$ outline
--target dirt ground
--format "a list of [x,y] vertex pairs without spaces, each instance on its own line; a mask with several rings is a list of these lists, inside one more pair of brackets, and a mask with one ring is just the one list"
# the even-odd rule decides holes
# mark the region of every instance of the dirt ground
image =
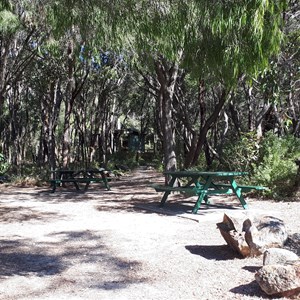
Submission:
[[300,233],[299,202],[276,202],[247,199],[250,208],[245,212],[235,198],[216,197],[212,199],[213,206],[202,206],[197,215],[191,213],[195,198],[183,198],[175,194],[163,209],[158,207],[161,195],[148,186],[163,180],[161,176],[150,170],[139,170],[130,175],[111,182],[111,191],[107,191],[94,183],[87,192],[77,192],[72,188],[59,188],[53,195],[48,188],[21,188],[0,186],[0,299],[117,299],[211,299],[269,299],[260,289],[254,279],[254,273],[262,266],[262,258],[240,258],[229,248],[216,227],[216,223],[222,221],[224,212],[231,214],[266,214],[282,218],[289,233]]

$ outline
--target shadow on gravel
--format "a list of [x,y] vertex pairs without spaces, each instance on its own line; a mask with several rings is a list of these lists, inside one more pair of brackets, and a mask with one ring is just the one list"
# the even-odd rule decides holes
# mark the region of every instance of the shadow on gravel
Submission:
[[66,279],[74,284],[74,288],[78,288],[113,289],[123,289],[130,285],[149,281],[140,274],[143,267],[139,261],[129,260],[114,253],[114,250],[106,244],[103,236],[96,232],[85,230],[83,231],[65,231],[53,232],[47,236],[53,242],[40,242],[34,239],[20,239],[16,236],[14,241],[10,240],[0,240],[0,279],[11,277],[17,275],[26,277],[33,276],[39,277],[60,275],[61,280]]
[[242,258],[242,257],[233,251],[229,246],[225,245],[215,246],[217,245],[188,245],[184,247],[192,254],[201,256],[209,260],[215,260],[219,261],[226,260],[231,260],[237,258]]
[[229,291],[232,292],[232,293],[250,297],[255,297],[261,299],[270,299],[261,289],[255,280],[251,282],[250,283],[241,285],[234,288]]
[[[112,211],[116,212],[121,211],[134,211],[146,214],[155,214],[174,215],[181,216],[185,214],[192,214],[192,210],[195,204],[197,197],[188,197],[178,194],[171,194],[163,208],[159,207],[160,201],[162,197],[163,193],[158,193],[150,186],[163,180],[162,175],[151,171],[141,170],[138,172],[110,182],[111,190],[107,191],[100,183],[91,184],[87,191],[82,190],[78,191],[71,185],[65,187],[59,187],[55,193],[51,193],[51,188],[47,187],[36,189],[24,188],[12,189],[1,192],[0,198],[5,200],[6,194],[26,201],[32,201],[45,202],[53,204],[59,204],[65,202],[77,203],[81,202],[94,201],[96,202],[95,208],[100,211]],[[198,216],[210,214],[213,210],[226,209],[234,210],[242,208],[236,199],[227,198],[223,197],[222,199],[218,198],[216,204],[214,199],[210,205],[206,205],[202,204],[197,214]]]
[[43,222],[52,220],[62,216],[56,213],[46,212],[36,210],[21,206],[12,206],[4,205],[0,207],[0,221],[2,224],[4,223],[23,222],[35,220],[39,221],[43,221]]
[[28,240],[8,241],[10,240],[1,240],[0,255],[0,278],[17,275],[22,276],[34,275],[37,276],[46,276],[55,275],[62,272],[65,268],[61,261],[61,258],[58,256],[39,253],[38,249],[28,249],[27,245],[32,244],[32,241]]
[[61,257],[65,263],[75,269],[73,270],[75,278],[77,273],[80,274],[80,279],[75,280],[76,287],[81,286],[85,288],[106,289],[123,289],[130,285],[147,281],[147,278],[142,277],[139,272],[142,268],[142,264],[138,261],[125,259],[113,253],[115,252],[105,243],[103,236],[96,232],[86,230],[84,231],[64,231],[56,232],[50,235],[52,237],[59,240],[59,244],[53,245],[53,247],[61,247],[62,249]]

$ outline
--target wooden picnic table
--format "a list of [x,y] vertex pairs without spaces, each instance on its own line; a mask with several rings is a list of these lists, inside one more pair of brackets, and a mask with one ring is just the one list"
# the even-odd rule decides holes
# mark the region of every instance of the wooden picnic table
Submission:
[[52,172],[54,174],[54,178],[49,181],[52,187],[52,192],[54,193],[57,187],[65,184],[66,183],[73,183],[76,189],[76,190],[80,190],[79,184],[85,184],[84,190],[86,191],[91,183],[103,183],[105,188],[110,191],[109,180],[108,173],[105,169],[101,168],[99,169],[83,169],[79,170],[61,169],[56,170]]
[[[193,209],[193,213],[196,213],[200,207],[203,200],[208,204],[208,195],[225,194],[232,194],[236,195],[244,209],[247,209],[247,204],[242,193],[254,190],[264,190],[265,188],[260,186],[240,185],[236,182],[235,177],[244,176],[248,174],[247,172],[224,172],[222,171],[218,172],[196,171],[168,171],[163,174],[171,177],[171,179],[167,185],[153,185],[152,187],[158,192],[165,192],[159,205],[163,207],[170,193],[173,192],[180,192],[198,196],[198,198]],[[178,186],[174,186],[176,182],[181,183],[183,179],[186,183]]]

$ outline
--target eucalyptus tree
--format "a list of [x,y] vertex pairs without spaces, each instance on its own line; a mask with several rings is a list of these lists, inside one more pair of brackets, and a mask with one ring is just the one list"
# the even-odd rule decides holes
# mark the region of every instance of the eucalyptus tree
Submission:
[[9,1],[2,1],[0,5],[0,47],[1,45],[0,59],[0,105],[3,106],[3,96],[5,88],[5,83],[4,85],[6,74],[6,70],[7,64],[9,43],[11,38],[17,30],[20,25],[16,16],[11,12],[10,8]]
[[[40,150],[43,157],[49,156],[51,167],[55,168],[55,149],[61,150],[62,163],[65,167],[69,162],[71,157],[72,135],[75,109],[79,107],[82,100],[83,90],[89,76],[93,58],[97,59],[100,50],[112,49],[111,44],[117,45],[116,31],[112,23],[117,21],[110,18],[115,8],[107,1],[57,1],[47,0],[41,1],[18,0],[1,2],[0,22],[1,26],[1,58],[0,62],[1,76],[1,109],[9,91],[16,91],[22,75],[26,75],[25,81],[32,92],[40,102],[41,119],[43,124],[40,137],[46,142],[41,143]],[[62,137],[61,142],[57,140],[57,127],[62,121]],[[11,106],[14,114],[18,114],[17,106]],[[36,80],[38,76],[46,80],[40,82]],[[9,118],[12,124],[17,125],[13,118]],[[81,51],[83,44],[86,51]],[[110,40],[109,36],[113,38],[113,44]],[[56,68],[59,60],[60,67]],[[63,111],[63,118],[60,117]]]
[[[90,74],[79,96],[79,100],[75,104],[74,114],[76,122],[75,123],[78,129],[78,137],[79,141],[78,146],[86,162],[91,164],[94,161],[106,165],[108,161],[108,157],[115,151],[115,135],[117,121],[118,117],[122,114],[121,109],[122,105],[120,103],[127,97],[122,86],[128,78],[128,72],[124,66],[124,62],[121,57],[111,52],[102,53],[100,52],[97,59],[95,58],[93,63],[90,67]],[[119,94],[122,88],[123,93]]]
[[[299,102],[299,85],[300,81],[299,68],[299,57],[300,52],[299,41],[299,27],[300,15],[299,10],[300,6],[297,1],[289,1],[287,8],[283,15],[285,22],[283,29],[284,35],[284,40],[279,51],[278,55],[270,57],[270,63],[268,67],[261,71],[251,84],[245,80],[240,81],[240,87],[237,91],[233,101],[242,108],[239,110],[240,120],[236,120],[237,127],[243,128],[247,131],[256,131],[258,137],[262,137],[264,133],[271,130],[280,135],[292,134],[298,137],[300,126],[299,115],[300,111]],[[247,120],[244,127],[241,123],[242,119]]]
[[31,18],[30,11],[33,7],[34,3],[28,3],[26,12],[23,8],[21,1],[5,1],[1,3],[0,20],[0,45],[1,49],[0,64],[0,112],[1,140],[4,142],[3,147],[10,159],[17,165],[21,160],[22,153],[25,153],[25,141],[24,136],[29,128],[26,123],[27,109],[28,108],[26,99],[28,95],[28,89],[25,85],[23,76],[25,71],[32,63],[38,52],[34,44],[40,40],[39,34],[35,26],[34,18]]
[[[66,164],[70,143],[70,133],[71,113],[83,87],[83,81],[76,81],[76,69],[79,65],[78,59],[81,44],[88,50],[85,54],[87,59],[92,57],[91,53],[97,53],[100,49],[117,51],[121,49],[132,53],[131,60],[143,62],[147,60],[151,61],[159,82],[158,103],[164,148],[164,163],[166,169],[176,169],[176,160],[175,125],[173,112],[174,106],[174,97],[180,68],[186,68],[204,88],[208,85],[218,86],[219,96],[215,108],[211,114],[200,116],[200,126],[193,129],[197,138],[195,150],[189,156],[186,166],[195,164],[203,147],[207,133],[219,115],[232,90],[241,76],[251,76],[257,74],[259,70],[267,65],[269,56],[278,51],[282,36],[281,26],[285,0],[267,1],[230,1],[186,0],[182,1],[156,0],[115,0],[107,1],[85,0],[71,1],[67,0],[57,1],[52,0],[36,1],[27,1],[6,1],[5,10],[8,4],[25,16],[27,28],[39,29],[45,39],[55,42],[63,37],[67,41],[62,52],[65,59],[66,73],[66,84],[63,90],[65,107],[63,150],[64,163]],[[206,103],[204,97],[201,103]]]
[[[219,85],[219,100],[213,112],[202,121],[199,129],[197,147],[185,165],[189,166],[196,163],[203,146],[208,131],[217,118],[228,97],[237,84],[238,80],[241,76],[256,76],[261,69],[266,67],[270,56],[278,52],[283,35],[282,30],[283,19],[282,14],[285,8],[285,1],[241,1],[237,2],[227,1],[128,1],[126,19],[129,31],[128,38],[136,52],[142,56],[148,55],[153,57],[158,76],[160,80],[162,117],[163,127],[165,169],[171,169],[176,168],[174,125],[172,111],[173,98],[179,65],[190,71],[205,86],[209,81]],[[163,62],[166,58],[171,62],[169,67]]]
[[[67,6],[69,16],[61,15],[65,10],[56,8],[55,20],[63,20],[68,27],[72,29],[72,24],[82,24],[81,28],[85,42],[92,46],[101,43],[115,48],[119,47],[130,48],[139,60],[151,58],[160,84],[160,89],[158,97],[161,116],[164,150],[165,169],[176,169],[176,161],[174,127],[174,122],[172,112],[173,99],[179,67],[184,67],[205,85],[209,82],[219,86],[219,100],[213,112],[201,121],[201,125],[198,131],[198,139],[196,148],[186,164],[187,166],[195,164],[203,147],[207,133],[215,121],[233,89],[241,76],[256,76],[261,69],[266,67],[270,56],[278,52],[283,35],[282,30],[283,19],[282,14],[286,4],[284,0],[270,1],[205,1],[130,0],[122,1],[115,0],[109,2],[103,1],[100,6],[94,1],[82,1],[68,4],[63,1],[59,5]],[[88,26],[95,29],[92,33],[87,31]],[[89,17],[85,22],[81,22],[88,15]],[[78,15],[78,8],[82,9]]]

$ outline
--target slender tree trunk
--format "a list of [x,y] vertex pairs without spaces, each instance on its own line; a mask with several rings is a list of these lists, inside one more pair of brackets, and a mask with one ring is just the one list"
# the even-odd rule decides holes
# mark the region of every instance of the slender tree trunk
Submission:
[[[240,122],[238,114],[238,110],[236,108],[236,104],[232,101],[230,101],[228,106],[231,117],[231,119],[234,125],[234,129],[235,128],[238,135],[239,136],[240,136],[241,128]],[[249,111],[248,120],[250,120],[250,113]]]
[[178,66],[174,64],[168,71],[162,59],[155,61],[155,65],[157,77],[160,85],[158,100],[159,101],[160,119],[161,126],[163,139],[164,167],[166,171],[172,170],[176,170],[177,164],[175,149],[175,132],[173,116],[173,111],[172,104],[176,81],[178,74]]
[[212,125],[218,120],[219,116],[219,114],[225,103],[227,98],[228,93],[226,89],[224,88],[223,88],[220,95],[219,100],[219,101],[216,105],[214,110],[207,120],[204,121],[204,117],[202,112],[201,117],[201,125],[200,130],[198,134],[198,140],[194,150],[190,153],[187,156],[186,162],[185,163],[185,167],[187,168],[196,165],[203,147],[205,144],[207,136],[207,134]]
[[8,57],[9,47],[9,43],[4,42],[6,41],[1,41],[1,47],[0,52],[1,50],[0,61],[0,117],[2,114],[4,102],[4,96],[6,87],[5,82],[6,71],[7,67]]
[[41,135],[44,139],[43,144],[44,149],[47,149],[48,161],[49,166],[51,171],[54,171],[56,168],[56,146],[55,133],[56,127],[61,105],[62,98],[60,94],[59,84],[59,80],[54,81],[50,81],[48,88],[48,93],[42,98],[41,107],[42,116],[41,118],[43,123],[42,126],[42,133]]
[[66,90],[65,101],[65,107],[64,122],[63,133],[62,156],[62,163],[63,169],[67,167],[70,161],[71,136],[71,117],[74,100],[73,94],[75,89],[74,74],[75,66],[74,49],[74,45],[72,40],[70,40],[68,46],[68,56],[67,60],[68,72],[68,81]]

